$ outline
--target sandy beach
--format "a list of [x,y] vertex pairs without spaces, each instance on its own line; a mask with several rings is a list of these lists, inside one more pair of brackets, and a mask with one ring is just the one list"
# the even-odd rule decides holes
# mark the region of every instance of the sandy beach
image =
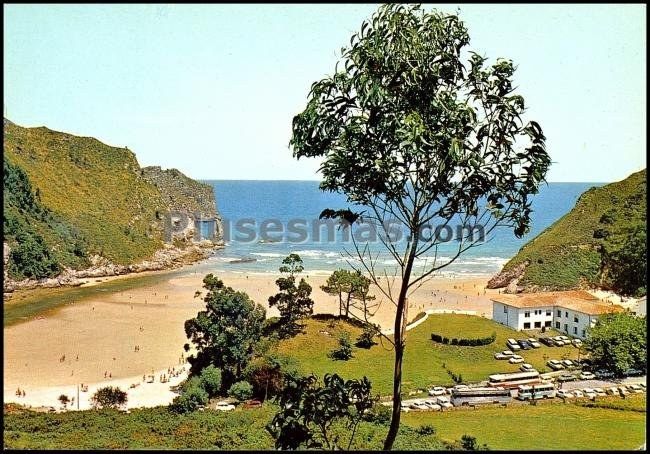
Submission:
[[[159,383],[159,375],[172,367],[183,368],[183,345],[188,342],[184,332],[184,322],[204,307],[202,299],[193,297],[197,290],[202,291],[201,283],[204,273],[189,272],[185,275],[170,278],[158,284],[112,293],[66,305],[50,314],[4,328],[4,402],[16,402],[34,406],[60,406],[57,399],[60,394],[76,395],[76,385],[82,383],[89,385],[89,390],[81,400],[81,406],[87,405],[93,390],[104,385],[118,385],[129,392],[129,407],[150,406],[169,403],[174,396],[169,387],[183,380],[181,375],[166,383]],[[473,311],[478,315],[491,317],[491,304],[489,298],[497,290],[484,290],[488,276],[469,278],[435,278],[428,281],[409,297],[408,321],[420,312],[429,309]],[[278,275],[258,273],[231,273],[217,273],[227,285],[249,294],[253,300],[267,308],[267,316],[279,315],[275,309],[268,309],[267,298],[278,290],[274,282]],[[306,276],[313,289],[314,313],[338,313],[338,300],[319,289],[327,276]],[[393,322],[394,307],[375,287],[374,292],[380,305],[371,320],[385,329],[391,329]],[[143,374],[154,374],[155,382],[128,389],[132,383],[142,383]],[[16,397],[17,387],[25,391],[25,397]]]

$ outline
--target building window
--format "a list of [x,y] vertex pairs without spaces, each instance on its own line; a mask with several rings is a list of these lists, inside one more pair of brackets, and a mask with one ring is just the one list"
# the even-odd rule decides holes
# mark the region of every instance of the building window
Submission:
[[508,313],[508,310],[506,306],[504,306],[503,311],[504,313]]
[[565,318],[569,318],[568,312],[565,312]]
[[577,336],[578,329],[577,327],[573,327],[573,334],[576,334]]
[[524,316],[525,317],[530,317],[530,311],[525,311]]
[[557,316],[560,317],[561,317],[561,312],[559,309],[557,312]]
[[567,332],[568,332],[568,324],[564,324],[564,331]]
[[550,320],[546,320],[544,326],[546,327],[550,327],[552,326],[552,322]]
[[556,329],[560,329],[560,322],[556,322],[555,325]]
[[526,329],[530,329],[530,322],[525,322],[523,326],[525,330]]
[[586,337],[586,330],[583,329],[582,332],[582,336],[583,338]]
[[552,316],[552,311],[550,310],[546,310],[546,316]]
[[541,328],[541,322],[537,321],[539,322],[534,322],[534,327],[537,328]]
[[577,323],[579,322],[578,316],[576,315],[574,315],[574,322]]

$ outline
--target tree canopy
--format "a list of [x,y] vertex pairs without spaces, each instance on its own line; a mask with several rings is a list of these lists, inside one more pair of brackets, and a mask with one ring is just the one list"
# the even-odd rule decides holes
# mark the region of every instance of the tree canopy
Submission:
[[597,365],[613,372],[620,376],[629,369],[646,370],[647,362],[647,329],[645,317],[637,317],[627,313],[620,313],[616,314],[606,314],[600,317],[594,327],[588,329],[584,347],[590,354],[592,361]]
[[[321,217],[339,219],[348,223],[362,221],[373,224],[379,231],[381,243],[397,264],[398,283],[377,280],[376,257],[368,246],[355,244],[359,262],[387,299],[395,304],[394,344],[395,348],[393,415],[384,448],[391,449],[399,427],[402,359],[405,344],[404,333],[406,297],[429,276],[450,264],[469,248],[478,245],[472,230],[478,225],[486,235],[499,226],[510,227],[519,238],[530,229],[531,195],[537,193],[551,162],[545,148],[545,137],[538,122],[524,119],[524,98],[515,92],[513,80],[515,65],[509,59],[498,59],[490,64],[485,56],[467,49],[469,38],[468,30],[457,15],[425,10],[419,5],[388,4],[381,7],[352,37],[332,75],[312,84],[305,109],[293,118],[291,145],[296,158],[321,158],[322,190],[344,193],[351,207],[323,210]],[[449,259],[438,261],[438,246],[447,240],[436,234],[425,234],[451,222],[465,229]],[[394,242],[388,227],[394,221],[398,221],[407,233],[405,242]],[[432,250],[434,258],[413,278],[415,259]]]
[[312,288],[302,277],[296,286],[296,275],[304,270],[303,263],[299,255],[292,253],[283,260],[282,265],[278,270],[287,276],[280,277],[275,281],[280,291],[275,295],[271,296],[268,300],[271,307],[277,307],[280,313],[279,325],[281,333],[287,335],[296,332],[300,327],[299,320],[313,313],[313,301],[310,297]]
[[206,304],[206,309],[199,312],[195,318],[190,319],[185,322],[185,331],[189,339],[196,345],[197,354],[188,358],[192,366],[192,373],[198,373],[210,364],[221,369],[227,377],[223,377],[225,381],[240,377],[242,370],[253,355],[255,345],[261,336],[263,324],[265,317],[265,309],[251,300],[246,293],[233,290],[231,287],[226,287],[222,281],[209,273],[203,280],[203,286],[207,291],[204,300]]

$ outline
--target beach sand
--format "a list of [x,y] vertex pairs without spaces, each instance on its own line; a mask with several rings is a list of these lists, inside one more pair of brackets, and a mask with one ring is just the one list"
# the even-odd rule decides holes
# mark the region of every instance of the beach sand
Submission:
[[[159,374],[171,367],[182,367],[183,345],[188,342],[184,332],[184,322],[205,307],[202,298],[193,298],[196,291],[203,291],[201,284],[204,273],[188,272],[185,276],[173,277],[155,285],[112,293],[67,305],[48,315],[4,328],[4,402],[15,402],[36,406],[60,406],[56,400],[62,392],[70,396],[80,382],[89,385],[88,397],[101,384],[118,384],[129,393],[129,407],[168,404],[174,396],[168,387],[183,378],[164,384],[158,383]],[[435,278],[427,282],[409,297],[408,321],[425,309],[473,311],[478,315],[491,317],[490,295],[497,294],[497,290],[484,290],[488,276],[479,278]],[[253,300],[267,308],[267,316],[277,316],[277,310],[268,308],[267,298],[278,290],[274,284],[277,275],[257,273],[217,273],[225,284],[249,294]],[[314,313],[338,313],[338,300],[320,290],[327,276],[306,276],[313,289]],[[372,289],[381,305],[371,320],[385,329],[393,328],[394,307],[377,289]],[[129,384],[142,382],[142,375],[152,373],[156,376],[156,384],[144,384],[129,391]],[[26,396],[18,398],[15,394],[17,387],[25,391]]]

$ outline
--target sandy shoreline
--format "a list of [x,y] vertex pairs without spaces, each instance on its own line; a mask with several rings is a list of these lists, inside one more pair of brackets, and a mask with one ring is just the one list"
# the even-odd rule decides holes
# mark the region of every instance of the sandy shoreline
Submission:
[[[148,384],[129,390],[129,384],[142,381],[142,375],[178,367],[184,344],[188,342],[184,332],[184,322],[205,307],[202,298],[194,298],[195,291],[202,290],[201,283],[205,273],[188,270],[186,274],[167,279],[155,284],[93,297],[61,308],[53,314],[6,327],[4,331],[4,401],[59,407],[56,400],[61,393],[70,394],[79,383],[89,384],[91,389],[107,384],[118,384],[129,393],[129,407],[161,405],[170,402],[174,395],[168,387],[177,382]],[[408,321],[425,309],[470,310],[481,316],[491,317],[490,295],[498,292],[484,288],[489,276],[470,278],[435,278],[427,282],[409,297]],[[267,316],[277,316],[277,310],[268,308],[267,298],[278,290],[274,282],[278,275],[257,273],[217,272],[225,284],[249,294],[253,300],[267,308]],[[338,300],[319,289],[327,276],[306,274],[308,282],[313,286],[314,313],[338,313]],[[371,320],[386,329],[393,326],[394,306],[375,288],[379,308]],[[17,398],[15,392],[19,387],[26,392],[26,397]],[[105,371],[112,379],[104,379]]]

